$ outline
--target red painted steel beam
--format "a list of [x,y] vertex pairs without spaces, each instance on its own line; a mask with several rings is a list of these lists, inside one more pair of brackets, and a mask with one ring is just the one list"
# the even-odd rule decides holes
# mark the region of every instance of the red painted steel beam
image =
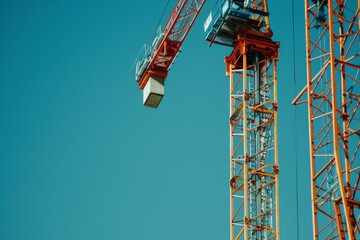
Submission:
[[139,85],[140,89],[144,88],[150,77],[154,75],[166,78],[167,73],[175,59],[180,50],[180,48],[198,15],[200,12],[206,0],[178,0],[178,1],[163,30],[164,38],[155,53],[154,52],[150,62],[147,68],[144,72],[139,81]]

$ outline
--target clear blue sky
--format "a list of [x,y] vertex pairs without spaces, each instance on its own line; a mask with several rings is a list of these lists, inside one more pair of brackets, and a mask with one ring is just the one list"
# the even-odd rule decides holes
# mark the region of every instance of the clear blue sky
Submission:
[[[150,42],[166,1],[66,0],[62,1],[40,0],[27,1],[3,0],[0,6],[0,240],[44,240],[111,239],[132,240],[149,239],[164,240],[205,239],[209,240],[228,239],[229,234],[228,157],[229,153],[228,112],[228,85],[223,58],[232,49],[216,46],[209,48],[204,39],[203,24],[214,1],[208,1],[183,46],[183,50],[170,72],[166,85],[166,95],[158,110],[142,107],[142,94],[129,71],[143,43]],[[297,156],[299,163],[299,203],[300,239],[311,239],[311,225],[310,188],[306,112],[306,106],[297,107],[297,127],[294,120],[294,107],[290,104],[295,95],[305,84],[305,54],[303,1],[295,1],[296,85],[294,89],[292,44],[291,1],[268,1],[274,38],[281,43],[279,68],[279,115],[281,239],[296,239],[295,131],[297,134]],[[176,1],[172,0],[169,5],[171,10]]]

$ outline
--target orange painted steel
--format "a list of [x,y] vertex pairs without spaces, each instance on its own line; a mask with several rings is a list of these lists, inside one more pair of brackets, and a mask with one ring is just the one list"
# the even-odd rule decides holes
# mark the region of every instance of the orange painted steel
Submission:
[[279,172],[277,134],[277,64],[279,43],[267,38],[243,34],[238,36],[237,44],[230,55],[225,58],[226,70],[230,80],[230,223],[230,240],[245,239],[280,239],[279,200],[279,181],[278,176]]
[[[236,11],[244,11],[247,19],[241,19],[242,13],[231,16],[241,23],[239,28],[233,26],[230,19],[229,24],[224,27],[223,35],[216,33],[210,43],[214,43],[216,37],[226,38],[231,36],[232,48],[232,53],[225,59],[227,75],[230,79],[230,200],[230,240],[248,239],[280,239],[279,196],[278,130],[277,77],[277,67],[279,43],[271,40],[272,34],[265,0],[245,0],[243,1],[219,1],[221,14],[227,8],[235,6]],[[151,53],[152,57],[149,64],[140,78],[139,83],[140,89],[144,88],[149,78],[154,75],[166,78],[169,69],[179,51],[180,47],[206,0],[194,1],[179,0],[168,21],[162,33],[164,37],[158,48]],[[221,15],[221,20],[227,21],[226,16]]]
[[360,157],[359,153],[360,145],[360,72],[360,30],[359,23],[360,1],[322,0],[324,1],[305,0],[306,40],[307,85],[294,100],[293,104],[307,103],[308,107],[309,139],[311,175],[311,184],[313,227],[313,239],[360,239]]
[[159,46],[152,55],[152,57],[148,66],[142,75],[139,81],[139,85],[140,89],[143,89],[151,76],[153,75],[167,78],[166,77],[168,71],[180,50],[180,48],[188,33],[202,8],[202,7],[206,0],[178,0],[178,1],[162,32],[164,34],[164,38]]

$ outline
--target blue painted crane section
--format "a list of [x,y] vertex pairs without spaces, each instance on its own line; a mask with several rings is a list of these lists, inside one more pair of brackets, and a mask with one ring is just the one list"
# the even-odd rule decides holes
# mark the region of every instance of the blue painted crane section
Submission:
[[214,6],[207,19],[204,25],[204,29],[206,36],[206,40],[210,42],[233,47],[236,40],[237,34],[241,28],[247,21],[250,16],[250,14],[246,9],[248,1],[242,1],[242,4],[239,4],[239,1],[225,0],[218,0]]

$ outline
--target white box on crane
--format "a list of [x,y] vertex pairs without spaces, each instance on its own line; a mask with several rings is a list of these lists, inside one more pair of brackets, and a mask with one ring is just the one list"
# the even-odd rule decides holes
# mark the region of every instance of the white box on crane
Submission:
[[145,86],[143,90],[143,104],[148,107],[157,108],[162,99],[164,95],[164,78],[157,76],[151,76]]

